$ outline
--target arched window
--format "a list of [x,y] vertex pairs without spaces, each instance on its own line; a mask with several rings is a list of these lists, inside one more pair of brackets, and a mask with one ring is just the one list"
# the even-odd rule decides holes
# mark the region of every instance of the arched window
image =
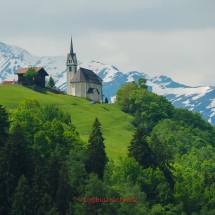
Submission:
[[70,73],[72,71],[72,67],[70,65],[69,69]]

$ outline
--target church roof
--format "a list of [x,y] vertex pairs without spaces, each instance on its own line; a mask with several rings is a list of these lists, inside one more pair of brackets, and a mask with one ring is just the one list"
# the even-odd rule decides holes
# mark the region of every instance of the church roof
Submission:
[[87,93],[91,94],[92,93],[98,92],[96,93],[100,94],[97,88],[89,88],[87,92]]
[[[18,70],[15,74],[22,74],[26,73],[29,68],[22,68]],[[44,67],[35,67],[36,72],[39,72],[40,70],[44,72],[45,76],[48,76],[48,73],[42,68]]]
[[91,83],[95,84],[102,85],[102,79],[97,76],[92,70],[90,70],[83,68],[80,67],[77,72],[74,76],[70,82],[72,83],[83,82]]

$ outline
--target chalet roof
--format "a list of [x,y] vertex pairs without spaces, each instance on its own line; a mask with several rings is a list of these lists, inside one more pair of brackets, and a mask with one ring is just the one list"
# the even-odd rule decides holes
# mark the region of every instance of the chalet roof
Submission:
[[[22,74],[26,73],[26,71],[30,68],[22,68],[18,70],[15,74]],[[45,76],[48,76],[48,74],[44,69],[43,67],[35,67],[36,72],[42,71],[42,69],[45,73]]]
[[89,93],[93,93],[98,92],[96,93],[100,94],[97,88],[89,88],[87,92],[87,93],[91,94]]
[[17,81],[5,81],[1,84],[3,85],[12,84],[17,84],[19,82]]
[[80,67],[70,82],[72,83],[81,82],[93,83],[94,84],[102,85],[102,79],[97,76],[92,70],[90,70],[83,68]]

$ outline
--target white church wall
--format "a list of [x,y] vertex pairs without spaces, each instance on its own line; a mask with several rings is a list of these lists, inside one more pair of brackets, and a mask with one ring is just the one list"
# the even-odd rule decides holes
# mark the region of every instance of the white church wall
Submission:
[[80,85],[82,86],[80,86],[81,92],[81,97],[86,98],[86,94],[85,83],[81,83]]

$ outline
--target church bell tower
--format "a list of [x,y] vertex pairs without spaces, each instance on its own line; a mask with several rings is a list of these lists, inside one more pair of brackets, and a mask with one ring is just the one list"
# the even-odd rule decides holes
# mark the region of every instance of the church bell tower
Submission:
[[72,38],[71,36],[70,52],[67,56],[67,60],[66,64],[67,68],[67,93],[68,95],[72,95],[72,91],[71,84],[70,82],[76,73],[77,71],[77,60],[76,55],[73,51],[73,47]]

